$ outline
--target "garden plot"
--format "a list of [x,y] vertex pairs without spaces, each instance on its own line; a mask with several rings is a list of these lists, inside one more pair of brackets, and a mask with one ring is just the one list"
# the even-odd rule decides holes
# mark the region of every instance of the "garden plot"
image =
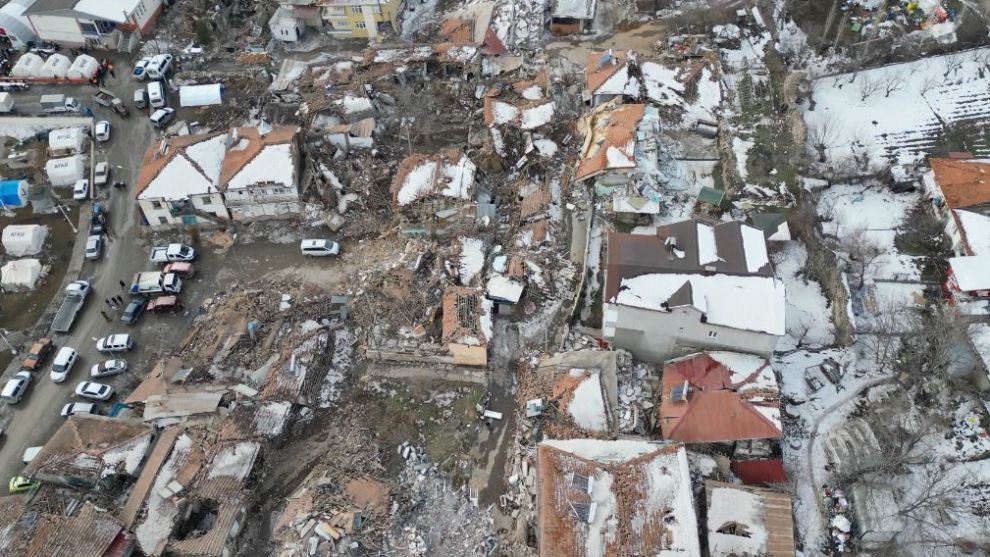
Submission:
[[813,111],[806,105],[804,116],[808,131],[809,141],[824,145],[826,154],[833,161],[842,161],[854,156],[866,157],[874,170],[889,164],[909,164],[919,162],[932,148],[945,123],[976,122],[990,120],[990,49],[984,48],[863,71],[818,78],[812,85],[814,106]]
[[840,242],[861,232],[881,248],[894,252],[894,240],[897,229],[911,212],[920,199],[919,194],[895,194],[883,186],[836,185],[822,191],[818,203],[818,213],[824,220],[822,227],[825,234],[837,238]]

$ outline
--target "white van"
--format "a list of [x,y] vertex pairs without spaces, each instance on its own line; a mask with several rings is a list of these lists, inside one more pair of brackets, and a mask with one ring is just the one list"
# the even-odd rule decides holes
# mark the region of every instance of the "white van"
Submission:
[[151,107],[156,108],[161,108],[166,106],[166,99],[164,89],[162,83],[159,81],[152,81],[147,84],[148,97]]
[[174,115],[174,109],[166,107],[154,111],[154,113],[150,116],[150,120],[153,126],[158,129],[162,129],[170,122]]
[[126,352],[133,349],[133,341],[129,334],[112,334],[98,340],[96,346],[97,351],[102,352]]
[[24,395],[31,380],[30,372],[26,371],[20,371],[11,379],[7,382],[0,394],[0,398],[10,403],[16,403],[20,401]]
[[70,371],[78,356],[77,351],[70,347],[65,346],[60,349],[53,362],[50,374],[51,380],[56,383],[60,383],[66,380]]
[[303,256],[335,256],[339,254],[339,244],[327,239],[306,239],[301,242],[300,248]]

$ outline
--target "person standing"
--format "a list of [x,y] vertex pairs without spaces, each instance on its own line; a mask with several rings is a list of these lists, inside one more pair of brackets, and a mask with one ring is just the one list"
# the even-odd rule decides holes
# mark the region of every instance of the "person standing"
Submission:
[[112,321],[111,317],[107,314],[105,310],[101,310],[101,314],[106,321],[108,322]]
[[122,290],[126,290],[126,283],[122,280],[120,280],[119,283]]

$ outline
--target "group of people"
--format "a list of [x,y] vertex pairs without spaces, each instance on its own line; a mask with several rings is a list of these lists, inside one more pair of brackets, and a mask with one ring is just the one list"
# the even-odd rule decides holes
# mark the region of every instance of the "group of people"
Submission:
[[830,488],[826,483],[822,487],[822,504],[829,519],[829,537],[833,551],[841,554],[850,551],[849,543],[851,536],[851,522],[846,515],[849,508],[849,501],[841,488]]
[[[105,299],[106,305],[113,311],[122,311],[126,306],[124,298],[118,294]],[[106,310],[101,310],[101,314],[108,323],[114,319],[108,314]],[[125,281],[121,280],[120,279],[119,284],[122,290],[127,291],[127,285]]]

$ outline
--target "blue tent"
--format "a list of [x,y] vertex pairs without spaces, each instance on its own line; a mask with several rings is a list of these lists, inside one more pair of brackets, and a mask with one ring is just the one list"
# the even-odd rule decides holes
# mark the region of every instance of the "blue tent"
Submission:
[[7,207],[23,207],[27,204],[28,192],[29,186],[27,180],[4,180],[0,182],[0,206]]

